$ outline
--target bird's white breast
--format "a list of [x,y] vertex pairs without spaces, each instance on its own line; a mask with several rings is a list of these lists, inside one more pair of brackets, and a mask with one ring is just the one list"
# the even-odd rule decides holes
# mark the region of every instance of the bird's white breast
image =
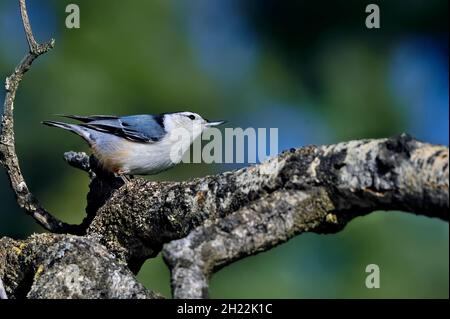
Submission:
[[182,144],[173,141],[168,134],[159,141],[151,143],[142,143],[134,142],[118,137],[114,138],[107,143],[103,143],[99,145],[93,145],[93,150],[95,155],[105,167],[107,169],[113,172],[129,175],[150,175],[158,173],[167,169],[179,163],[182,159],[183,151],[189,149],[190,142],[186,142]]

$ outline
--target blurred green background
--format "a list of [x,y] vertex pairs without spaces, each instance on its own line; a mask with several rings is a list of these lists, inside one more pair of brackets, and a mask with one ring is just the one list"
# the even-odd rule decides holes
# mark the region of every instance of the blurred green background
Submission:
[[[448,0],[376,1],[381,11],[381,28],[368,30],[365,26],[367,1],[315,1],[237,0],[79,1],[28,0],[29,13],[36,37],[40,42],[53,37],[57,40],[55,49],[39,59],[25,78],[18,92],[15,112],[17,149],[24,173],[31,189],[48,209],[67,222],[76,223],[82,221],[89,177],[63,163],[62,154],[68,150],[88,150],[83,141],[72,134],[42,126],[39,122],[56,114],[113,114],[154,113],[185,110],[197,112],[208,118],[227,119],[229,127],[279,127],[279,150],[310,144],[332,143],[349,139],[385,137],[405,131],[422,140],[448,145],[449,122],[448,67]],[[351,222],[345,230],[335,235],[303,234],[274,249],[232,264],[214,275],[211,282],[211,297],[358,298],[449,298],[449,245],[448,222],[396,212],[378,212]],[[0,1],[0,77],[5,78],[26,52],[27,48],[16,0]],[[3,171],[0,175],[0,235],[21,238],[42,230],[18,208]],[[137,277],[148,287],[170,297],[169,274],[160,256],[146,263]],[[228,170],[242,165],[183,164],[167,172],[150,178],[161,180],[182,180]],[[77,2],[81,11],[81,29],[65,29],[65,6]],[[381,289],[365,288],[365,266],[372,263],[379,265],[381,272]]]

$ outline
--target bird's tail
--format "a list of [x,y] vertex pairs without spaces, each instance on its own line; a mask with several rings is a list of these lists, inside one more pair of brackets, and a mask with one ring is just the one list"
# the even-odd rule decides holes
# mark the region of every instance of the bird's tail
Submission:
[[85,128],[79,125],[75,124],[70,124],[57,121],[42,121],[41,123],[48,126],[61,128],[72,132],[78,135],[84,139],[90,144],[92,143],[92,139],[90,137],[89,131]]
[[55,121],[42,121],[41,123],[45,125],[53,127],[57,127],[71,131],[75,132],[75,128],[73,124],[69,124],[61,122]]

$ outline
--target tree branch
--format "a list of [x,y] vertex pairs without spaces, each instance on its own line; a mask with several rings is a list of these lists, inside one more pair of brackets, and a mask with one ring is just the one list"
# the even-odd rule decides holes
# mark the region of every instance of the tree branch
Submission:
[[161,296],[146,289],[142,284],[138,283],[135,277],[124,264],[120,262],[101,245],[89,238],[69,235],[39,234],[22,241],[18,241],[7,238],[0,239],[0,277],[4,280],[8,294],[14,298],[43,298],[47,299],[76,298],[88,298],[92,299],[103,298],[161,298]]
[[[153,182],[142,179],[136,179],[114,191],[96,213],[86,233],[96,238],[127,263],[135,273],[145,260],[157,254],[165,243],[185,237],[193,230],[208,220],[218,220],[256,203],[274,199],[268,196],[275,193],[282,197],[292,191],[310,197],[314,194],[327,194],[320,199],[324,204],[329,202],[333,205],[326,210],[329,219],[338,221],[337,225],[327,223],[335,228],[357,215],[362,215],[375,210],[400,210],[448,220],[448,148],[419,142],[406,135],[388,139],[354,141],[319,147],[312,146],[285,152],[268,162],[239,170],[182,182]],[[324,222],[323,215],[317,217],[320,222]],[[91,186],[91,193],[99,191]]]
[[[89,224],[85,238],[93,244],[102,243],[109,252],[114,254],[118,263],[126,263],[135,274],[145,260],[157,254],[165,243],[164,257],[171,270],[173,293],[176,298],[207,298],[208,280],[212,273],[224,266],[246,256],[267,250],[303,232],[333,233],[339,231],[353,218],[378,210],[400,210],[442,219],[448,221],[449,200],[448,195],[448,148],[419,142],[404,134],[388,139],[351,141],[328,146],[310,146],[285,152],[267,162],[242,169],[183,182],[153,182],[142,179],[136,179],[118,188],[106,188],[106,195],[98,199],[109,177],[97,169],[95,160],[91,157],[88,170],[94,171],[89,195],[93,218]],[[70,160],[81,160],[85,165],[72,164],[85,170],[87,166],[86,156],[71,156]]]
[[208,280],[212,273],[224,266],[242,258],[271,248],[303,232],[332,233],[340,230],[353,218],[380,209],[398,209],[448,220],[448,149],[417,142],[405,135],[394,139],[387,140],[355,141],[316,149],[314,158],[306,159],[297,157],[298,162],[294,162],[289,158],[297,156],[283,156],[285,161],[278,177],[289,179],[281,188],[267,194],[250,204],[223,218],[208,222],[195,229],[187,237],[167,243],[164,248],[164,257],[171,270],[172,290],[175,298],[208,298]]
[[[36,56],[36,57],[47,52],[54,47],[54,39],[52,39],[46,43],[42,44],[37,43],[34,37],[32,30],[31,25],[29,21],[25,0],[19,0],[19,4],[23,25],[27,40],[29,47],[30,53]],[[31,65],[32,60],[29,64]]]
[[54,47],[54,41],[53,39],[43,44],[39,44],[35,41],[29,21],[25,1],[19,0],[20,9],[24,28],[26,35],[30,51],[23,59],[12,74],[6,78],[5,88],[6,92],[0,132],[0,163],[5,169],[16,198],[18,205],[22,208],[38,222],[43,227],[48,231],[61,233],[66,232],[78,233],[78,227],[61,222],[44,209],[38,201],[29,190],[21,171],[15,149],[14,128],[13,113],[15,96],[20,83],[24,75],[30,68],[34,60]]

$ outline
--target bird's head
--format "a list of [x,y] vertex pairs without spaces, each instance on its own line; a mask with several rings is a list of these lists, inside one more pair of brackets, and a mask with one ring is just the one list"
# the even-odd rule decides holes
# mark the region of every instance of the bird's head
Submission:
[[220,125],[226,121],[210,121],[203,118],[197,113],[189,112],[177,112],[175,113],[166,113],[164,116],[164,125],[165,129],[168,133],[172,133],[175,131],[184,131],[188,133],[193,139],[197,138],[202,132],[208,128]]

